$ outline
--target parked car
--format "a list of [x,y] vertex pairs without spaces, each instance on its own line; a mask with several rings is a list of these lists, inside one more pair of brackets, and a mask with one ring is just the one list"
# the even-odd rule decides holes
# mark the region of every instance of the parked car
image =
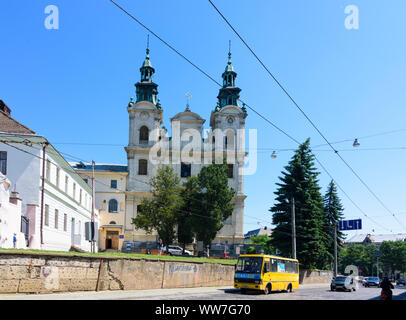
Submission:
[[365,283],[365,286],[368,287],[374,286],[379,287],[380,283],[380,279],[377,277],[368,277],[368,278]]
[[396,285],[401,285],[406,286],[406,280],[402,278],[400,278],[396,280]]
[[362,281],[362,285],[365,286],[366,286],[366,282],[368,278],[369,277],[364,277]]
[[352,277],[350,276],[336,276],[332,281],[330,287],[331,291],[339,290],[350,291],[356,291],[356,283]]
[[[183,254],[183,248],[179,246],[171,245],[168,246],[168,251],[170,255],[178,256],[182,256]],[[187,256],[193,256],[193,254],[191,251],[185,250],[184,255]],[[166,247],[163,247],[163,251],[165,254],[166,250]]]

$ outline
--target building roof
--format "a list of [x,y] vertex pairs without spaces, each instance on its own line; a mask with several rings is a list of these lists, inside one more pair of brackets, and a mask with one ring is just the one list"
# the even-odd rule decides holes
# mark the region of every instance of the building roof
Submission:
[[[95,164],[94,169],[96,171],[118,172],[128,172],[128,167],[127,165],[119,164]],[[92,165],[91,163],[79,162],[70,162],[71,165],[75,170],[80,171],[80,170],[87,171],[91,171],[92,169]]]
[[[41,146],[46,145],[46,153],[51,156],[53,160],[57,162],[63,170],[70,173],[75,180],[77,182],[81,185],[83,189],[90,193],[92,192],[90,186],[86,184],[82,177],[78,173],[73,170],[70,164],[53,146],[45,137],[33,134],[11,133],[0,132],[0,137],[2,141],[7,142],[7,144],[16,147],[20,145],[25,145],[30,146],[34,145]],[[31,154],[35,157],[37,155]],[[41,156],[38,157],[41,159]]]
[[272,232],[272,229],[266,228],[259,228],[261,229],[257,229],[249,231],[244,235],[245,238],[249,238],[253,236],[263,235],[267,235],[270,236]]
[[29,134],[35,134],[35,132],[30,129],[11,117],[11,111],[9,107],[1,100],[0,101],[0,132],[12,133]]
[[377,235],[365,234],[360,234],[354,236],[348,240],[344,241],[347,243],[363,243],[365,239],[369,237],[372,243],[381,243],[384,241],[394,241],[399,240],[406,241],[406,234],[381,234]]

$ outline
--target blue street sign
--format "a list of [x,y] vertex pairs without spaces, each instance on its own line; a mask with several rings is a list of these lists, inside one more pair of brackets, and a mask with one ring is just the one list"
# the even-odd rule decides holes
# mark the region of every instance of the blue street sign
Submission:
[[339,229],[340,231],[357,230],[362,229],[362,221],[361,219],[357,219],[355,220],[347,220],[339,221]]

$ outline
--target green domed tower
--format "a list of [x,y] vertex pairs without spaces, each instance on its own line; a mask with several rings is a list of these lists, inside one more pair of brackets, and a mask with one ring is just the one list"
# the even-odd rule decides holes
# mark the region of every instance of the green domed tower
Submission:
[[235,86],[235,80],[238,74],[235,72],[231,62],[231,53],[229,50],[228,57],[228,63],[222,76],[223,80],[223,87],[220,89],[218,97],[220,108],[229,105],[233,105],[238,106],[239,92],[240,94],[241,89]]
[[136,102],[144,101],[148,101],[156,105],[157,103],[157,97],[158,91],[157,89],[158,85],[153,82],[153,74],[155,73],[155,69],[152,66],[149,57],[149,49],[147,46],[146,53],[146,57],[140,69],[141,75],[141,81],[135,84],[136,90]]

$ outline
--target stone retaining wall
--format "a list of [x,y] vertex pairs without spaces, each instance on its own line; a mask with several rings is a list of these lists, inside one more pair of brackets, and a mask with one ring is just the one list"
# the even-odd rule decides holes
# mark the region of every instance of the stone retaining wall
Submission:
[[329,271],[317,270],[311,271],[303,269],[304,270],[299,270],[299,283],[302,284],[326,283],[330,283],[333,277],[333,271]]
[[[35,253],[8,253],[0,252],[0,293],[40,293],[109,290],[125,290],[216,286],[233,286],[234,266],[218,263],[205,263],[182,261],[165,261],[154,259],[136,259],[113,257],[86,257],[78,255]],[[300,270],[300,284],[313,283],[329,283],[333,275],[331,271],[317,271]]]
[[229,265],[217,263],[181,262],[154,260],[101,257],[87,257],[58,254],[30,253],[0,253],[0,293],[39,293],[106,290],[127,290],[209,286],[233,286],[234,265]]

